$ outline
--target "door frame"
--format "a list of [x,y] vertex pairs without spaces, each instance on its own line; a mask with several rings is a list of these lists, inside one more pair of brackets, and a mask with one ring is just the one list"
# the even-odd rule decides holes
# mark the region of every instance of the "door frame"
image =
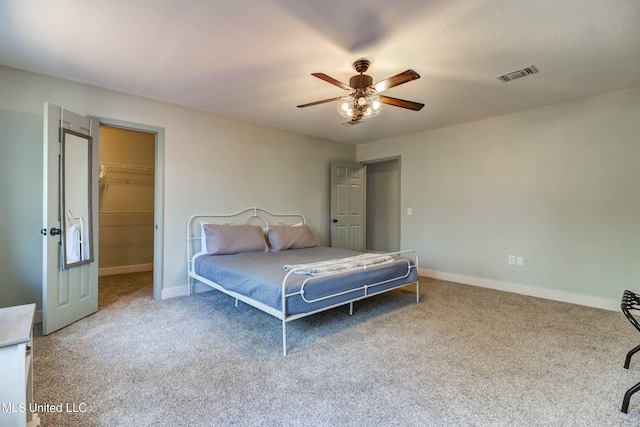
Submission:
[[163,197],[164,193],[163,182],[164,184],[164,128],[119,120],[90,116],[98,121],[98,126],[105,126],[129,130],[155,134],[155,166],[154,189],[154,251],[153,260],[154,264],[153,269],[153,297],[156,301],[161,299],[163,280],[163,249],[164,245],[163,241],[164,231],[163,223],[164,203]]

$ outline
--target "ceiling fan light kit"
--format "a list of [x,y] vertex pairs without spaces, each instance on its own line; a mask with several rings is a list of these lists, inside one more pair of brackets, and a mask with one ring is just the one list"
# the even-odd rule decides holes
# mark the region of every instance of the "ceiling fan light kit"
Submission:
[[382,110],[383,104],[419,111],[425,104],[379,95],[383,91],[419,78],[419,74],[412,70],[408,70],[395,76],[389,78],[374,85],[372,77],[363,73],[369,69],[370,61],[361,58],[352,65],[359,74],[351,77],[347,85],[323,73],[312,73],[312,75],[347,91],[347,96],[319,101],[297,106],[301,108],[339,100],[337,110],[341,116],[349,120],[346,124],[356,124],[362,121],[379,115]]
[[337,107],[338,111],[343,118],[350,119],[358,118],[362,119],[366,119],[377,116],[382,110],[382,103],[379,96],[375,94],[365,93],[358,91],[355,94],[341,97]]

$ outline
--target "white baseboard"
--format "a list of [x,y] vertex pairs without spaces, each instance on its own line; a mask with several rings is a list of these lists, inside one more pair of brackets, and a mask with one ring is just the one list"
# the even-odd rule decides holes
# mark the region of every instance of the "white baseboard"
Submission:
[[620,301],[601,297],[596,297],[534,286],[474,277],[425,269],[419,269],[419,275],[426,277],[481,287],[497,290],[511,292],[524,295],[587,306],[597,308],[613,311],[620,311]]
[[[161,299],[166,299],[175,297],[186,296],[188,293],[188,289],[187,285],[182,285],[184,286],[180,286],[163,289],[161,292]],[[192,289],[192,293],[198,293],[203,292],[210,291],[214,288],[201,283],[195,283]]]
[[148,264],[143,264],[123,266],[115,267],[103,268],[99,268],[98,272],[99,276],[106,276],[111,275],[132,273],[136,272],[149,271],[153,271],[153,263],[146,263]]
[[183,296],[187,295],[187,286],[185,285],[183,286],[172,287],[168,288],[162,289],[161,294],[161,299],[165,299]]
[[[419,273],[420,276],[491,289],[509,292],[551,300],[576,304],[591,307],[613,311],[618,311],[620,308],[620,301],[601,297],[596,297],[534,286],[475,277],[420,268]],[[187,285],[175,287],[163,289],[161,293],[161,299],[165,299],[187,295]],[[203,292],[212,290],[212,288],[201,283],[195,283],[193,287],[193,293]]]

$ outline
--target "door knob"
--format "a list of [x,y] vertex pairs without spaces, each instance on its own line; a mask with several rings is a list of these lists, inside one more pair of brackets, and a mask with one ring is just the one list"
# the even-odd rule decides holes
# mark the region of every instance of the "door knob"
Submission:
[[334,223],[337,223],[339,221],[336,219],[332,219],[333,224]]
[[62,234],[62,230],[58,228],[51,228],[49,232],[50,235],[53,236]]

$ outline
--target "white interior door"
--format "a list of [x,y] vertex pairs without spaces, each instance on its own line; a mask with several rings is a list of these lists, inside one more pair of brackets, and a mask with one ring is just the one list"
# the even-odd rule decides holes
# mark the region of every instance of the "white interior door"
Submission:
[[[91,167],[86,164],[78,164],[79,172],[77,176],[91,176],[91,188],[88,196],[93,212],[98,215],[98,196],[90,197],[98,194],[98,156],[97,123],[89,118],[81,116],[46,102],[44,107],[43,170],[43,281],[43,334],[49,334],[97,311],[98,305],[97,219],[92,221],[94,253],[92,262],[81,263],[70,268],[63,268],[63,236],[60,230],[64,230],[61,203],[61,164],[62,128],[71,130],[79,134],[92,136]],[[64,171],[67,177],[73,176],[72,170],[74,166],[68,162]]]
[[358,251],[364,251],[365,245],[365,166],[359,163],[337,162],[331,162],[331,246],[351,249]]

